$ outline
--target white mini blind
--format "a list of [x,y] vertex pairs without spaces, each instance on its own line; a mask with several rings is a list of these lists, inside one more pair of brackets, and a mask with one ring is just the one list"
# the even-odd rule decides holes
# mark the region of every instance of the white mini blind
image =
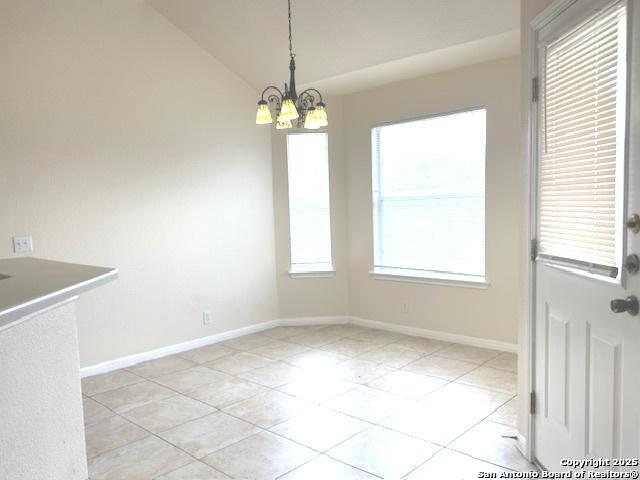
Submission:
[[483,108],[470,111],[377,127],[372,130],[373,176],[374,272],[396,275],[445,279],[461,279],[482,282],[485,276],[485,180],[486,112]]
[[288,180],[289,194],[291,264],[291,273],[332,271],[330,216],[330,205],[328,159],[328,139],[326,133],[287,134]]
[[539,171],[539,257],[567,262],[615,277],[617,273],[620,231],[619,227],[620,179],[624,146],[625,84],[625,7],[623,2],[615,2],[558,38],[548,43],[544,49],[544,73],[541,86],[541,137]]

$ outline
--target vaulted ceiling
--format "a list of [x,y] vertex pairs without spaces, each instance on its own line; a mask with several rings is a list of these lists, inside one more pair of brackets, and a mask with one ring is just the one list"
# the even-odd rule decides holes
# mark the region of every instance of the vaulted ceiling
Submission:
[[[345,93],[406,77],[518,53],[519,0],[293,0],[294,50],[298,67],[298,84],[317,84],[335,93]],[[146,0],[149,4],[258,91],[268,84],[280,85],[288,78],[287,0]]]

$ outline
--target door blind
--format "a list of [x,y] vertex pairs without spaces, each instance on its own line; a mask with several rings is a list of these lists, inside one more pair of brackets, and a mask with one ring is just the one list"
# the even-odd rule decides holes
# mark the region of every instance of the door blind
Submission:
[[615,2],[560,37],[546,44],[544,51],[544,72],[542,84],[540,161],[539,166],[539,257],[567,262],[615,277],[617,273],[619,242],[619,180],[622,169],[621,159],[623,154],[625,85],[625,8],[623,2]]

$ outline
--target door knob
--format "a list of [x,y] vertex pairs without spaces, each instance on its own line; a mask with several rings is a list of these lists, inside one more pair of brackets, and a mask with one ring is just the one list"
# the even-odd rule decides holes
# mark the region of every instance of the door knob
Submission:
[[638,315],[639,311],[639,306],[638,299],[634,296],[630,296],[625,299],[615,299],[611,301],[610,307],[613,313],[620,313],[627,312],[631,315],[634,316]]
[[626,227],[631,231],[634,233],[639,233],[640,231],[640,216],[637,214],[633,214],[627,219],[626,223]]

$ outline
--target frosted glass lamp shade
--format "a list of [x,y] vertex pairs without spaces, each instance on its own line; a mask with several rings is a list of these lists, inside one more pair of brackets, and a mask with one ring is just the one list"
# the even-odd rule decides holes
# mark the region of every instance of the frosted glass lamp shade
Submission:
[[281,110],[280,117],[284,120],[291,120],[299,118],[299,114],[294,103],[292,99],[285,99],[282,104],[282,108]]
[[260,125],[265,124],[271,124],[273,121],[268,105],[266,101],[261,100],[258,104],[258,107],[256,117],[256,124]]
[[314,116],[315,124],[319,127],[323,127],[328,125],[328,119],[324,103],[320,102],[316,105]]
[[316,109],[312,108],[307,111],[305,118],[304,127],[306,129],[315,129],[319,128],[319,124],[318,126],[315,116],[315,110]]

